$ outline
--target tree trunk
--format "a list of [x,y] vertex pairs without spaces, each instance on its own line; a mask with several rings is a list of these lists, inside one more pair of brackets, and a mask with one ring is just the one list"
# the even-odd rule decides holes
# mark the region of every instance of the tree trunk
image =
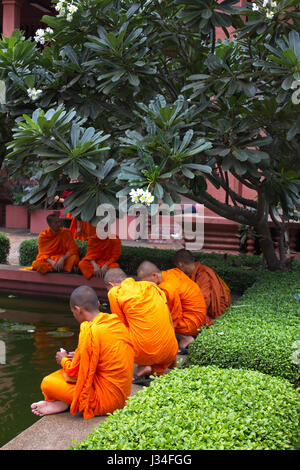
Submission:
[[258,236],[261,249],[268,269],[272,271],[279,270],[283,268],[283,267],[276,255],[275,250],[274,244],[272,239],[268,221],[262,220],[254,226],[255,231]]

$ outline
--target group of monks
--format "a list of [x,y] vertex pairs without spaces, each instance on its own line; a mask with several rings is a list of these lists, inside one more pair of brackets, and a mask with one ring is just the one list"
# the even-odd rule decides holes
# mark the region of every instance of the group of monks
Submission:
[[[99,240],[95,233],[88,237],[87,255],[82,260],[86,263],[94,261],[100,270],[105,266],[101,274],[108,292],[108,297],[111,314],[99,312],[99,303],[96,292],[90,287],[83,285],[74,290],[70,298],[70,308],[80,327],[78,345],[75,352],[58,351],[55,356],[60,369],[44,378],[40,387],[45,399],[31,405],[32,412],[39,416],[61,412],[70,408],[70,413],[82,412],[85,420],[97,415],[105,415],[125,406],[127,400],[131,392],[132,383],[144,385],[148,385],[154,375],[160,376],[168,369],[175,367],[177,363],[177,354],[187,354],[189,345],[193,342],[202,327],[211,325],[214,319],[224,313],[231,301],[229,288],[219,276],[210,268],[195,261],[191,253],[183,249],[176,252],[174,259],[174,268],[162,271],[154,264],[149,261],[141,262],[135,277],[130,277],[119,267],[117,253],[121,253],[121,248],[114,250],[115,244],[110,245],[110,239]],[[39,235],[39,253],[31,268],[43,272],[61,270],[70,271],[78,265],[83,273],[74,245],[74,238],[70,230],[57,228],[52,217],[48,218],[49,228]],[[98,269],[92,264],[88,272],[98,276]],[[105,249],[98,257],[97,246],[103,242]],[[52,248],[64,246],[66,250],[55,253]],[[60,232],[59,243],[51,235]],[[47,244],[40,242],[41,235],[43,240],[53,240]]]
[[[61,218],[54,213],[47,216],[48,227],[41,232],[38,237],[38,254],[30,268],[23,268],[37,271],[42,274],[50,272],[81,272],[87,280],[94,276],[103,277],[108,269],[115,267],[120,267],[117,261],[121,254],[121,243],[120,238],[114,235],[105,239],[99,239],[96,232],[96,227],[87,222],[71,219],[70,229],[61,227]],[[78,246],[75,241],[77,239],[88,242],[85,257],[80,261],[78,254]]]

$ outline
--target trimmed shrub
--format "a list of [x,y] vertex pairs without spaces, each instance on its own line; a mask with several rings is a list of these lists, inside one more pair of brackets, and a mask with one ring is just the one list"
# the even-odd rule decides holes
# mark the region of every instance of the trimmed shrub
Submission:
[[0,264],[7,264],[8,262],[8,257],[10,249],[10,243],[9,238],[5,235],[1,233],[0,234]]
[[[241,293],[255,282],[261,273],[261,258],[257,256],[235,255],[223,255],[215,253],[203,253],[199,252],[194,254],[196,260],[213,268],[229,286],[234,293]],[[119,259],[119,263],[123,270],[130,275],[135,275],[138,267],[141,262],[145,260],[151,261],[163,270],[173,268],[173,262],[174,250],[168,250],[156,248],[132,247],[122,245],[122,253]],[[19,251],[19,264],[23,266],[30,266],[36,257],[38,252],[37,238],[36,239],[25,240],[20,244]],[[87,242],[76,240],[79,250],[79,256],[81,260],[84,256],[87,248]]]
[[19,250],[19,264],[22,266],[31,266],[32,262],[35,260],[38,253],[38,241],[36,237],[35,239],[31,239],[25,240],[24,241],[20,243]]
[[296,300],[295,293],[300,292],[299,279],[299,269],[293,272],[277,273],[266,272],[262,275],[261,279],[248,289],[240,299],[226,311],[224,315],[216,319],[211,327],[203,329],[189,348],[189,353],[186,363],[186,367],[193,364],[202,365],[215,365],[226,368],[240,368],[256,370],[268,374],[286,379],[292,382],[298,378],[298,370],[297,365],[292,363],[291,358],[293,352],[292,345],[300,336],[300,302]]
[[256,371],[252,371],[193,366],[187,369],[174,369],[167,374],[155,379],[149,388],[144,388],[128,400],[128,404],[122,410],[117,410],[111,415],[83,441],[71,448],[77,450],[222,450],[291,450],[297,447],[299,436],[299,420],[300,404],[299,395],[288,381],[265,375]]
[[[31,239],[25,240],[20,244],[19,249],[19,264],[22,266],[31,266],[33,261],[36,259],[38,252],[38,238]],[[79,259],[82,259],[86,253],[87,243],[79,240],[75,240],[78,246]]]

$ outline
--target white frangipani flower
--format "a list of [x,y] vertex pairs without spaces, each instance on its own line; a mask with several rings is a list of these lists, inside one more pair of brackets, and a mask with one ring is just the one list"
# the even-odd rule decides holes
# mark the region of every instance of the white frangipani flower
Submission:
[[33,100],[33,101],[37,99],[42,92],[42,90],[34,88],[29,88],[27,91],[28,96]]
[[57,3],[55,7],[56,11],[58,11],[58,17],[61,17],[66,15],[66,20],[70,22],[71,22],[73,18],[73,14],[77,12],[78,11],[78,7],[73,1],[70,3],[66,0],[62,0]]
[[252,10],[254,11],[258,11],[259,9],[258,5],[256,3],[252,3]]
[[274,12],[270,10],[269,9],[266,13],[266,17],[270,19],[272,19],[274,16]]
[[139,203],[139,202],[147,206],[148,206],[153,202],[154,198],[151,193],[147,190],[144,190],[140,188],[136,189],[132,189],[129,194],[131,198],[131,201],[135,203]]
[[77,12],[78,8],[77,6],[73,4],[69,4],[67,7],[68,10],[71,14]]

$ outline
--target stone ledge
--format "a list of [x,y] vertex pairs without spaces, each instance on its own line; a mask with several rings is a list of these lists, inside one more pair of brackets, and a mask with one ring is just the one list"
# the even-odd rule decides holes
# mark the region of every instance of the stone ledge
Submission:
[[[46,416],[41,418],[27,429],[22,432],[3,446],[0,450],[67,450],[72,444],[74,440],[79,442],[83,440],[102,422],[106,421],[106,416],[97,416],[85,421],[80,412],[72,416],[69,412],[59,413],[60,414]],[[137,392],[143,388],[132,384],[131,397]]]
[[103,300],[107,299],[107,291],[104,285],[103,279],[93,278],[88,280],[79,274],[57,273],[48,273],[43,275],[35,271],[25,271],[21,270],[21,266],[0,265],[0,293],[36,296],[42,296],[67,299],[75,288],[81,285],[87,285],[95,289],[99,299]]

